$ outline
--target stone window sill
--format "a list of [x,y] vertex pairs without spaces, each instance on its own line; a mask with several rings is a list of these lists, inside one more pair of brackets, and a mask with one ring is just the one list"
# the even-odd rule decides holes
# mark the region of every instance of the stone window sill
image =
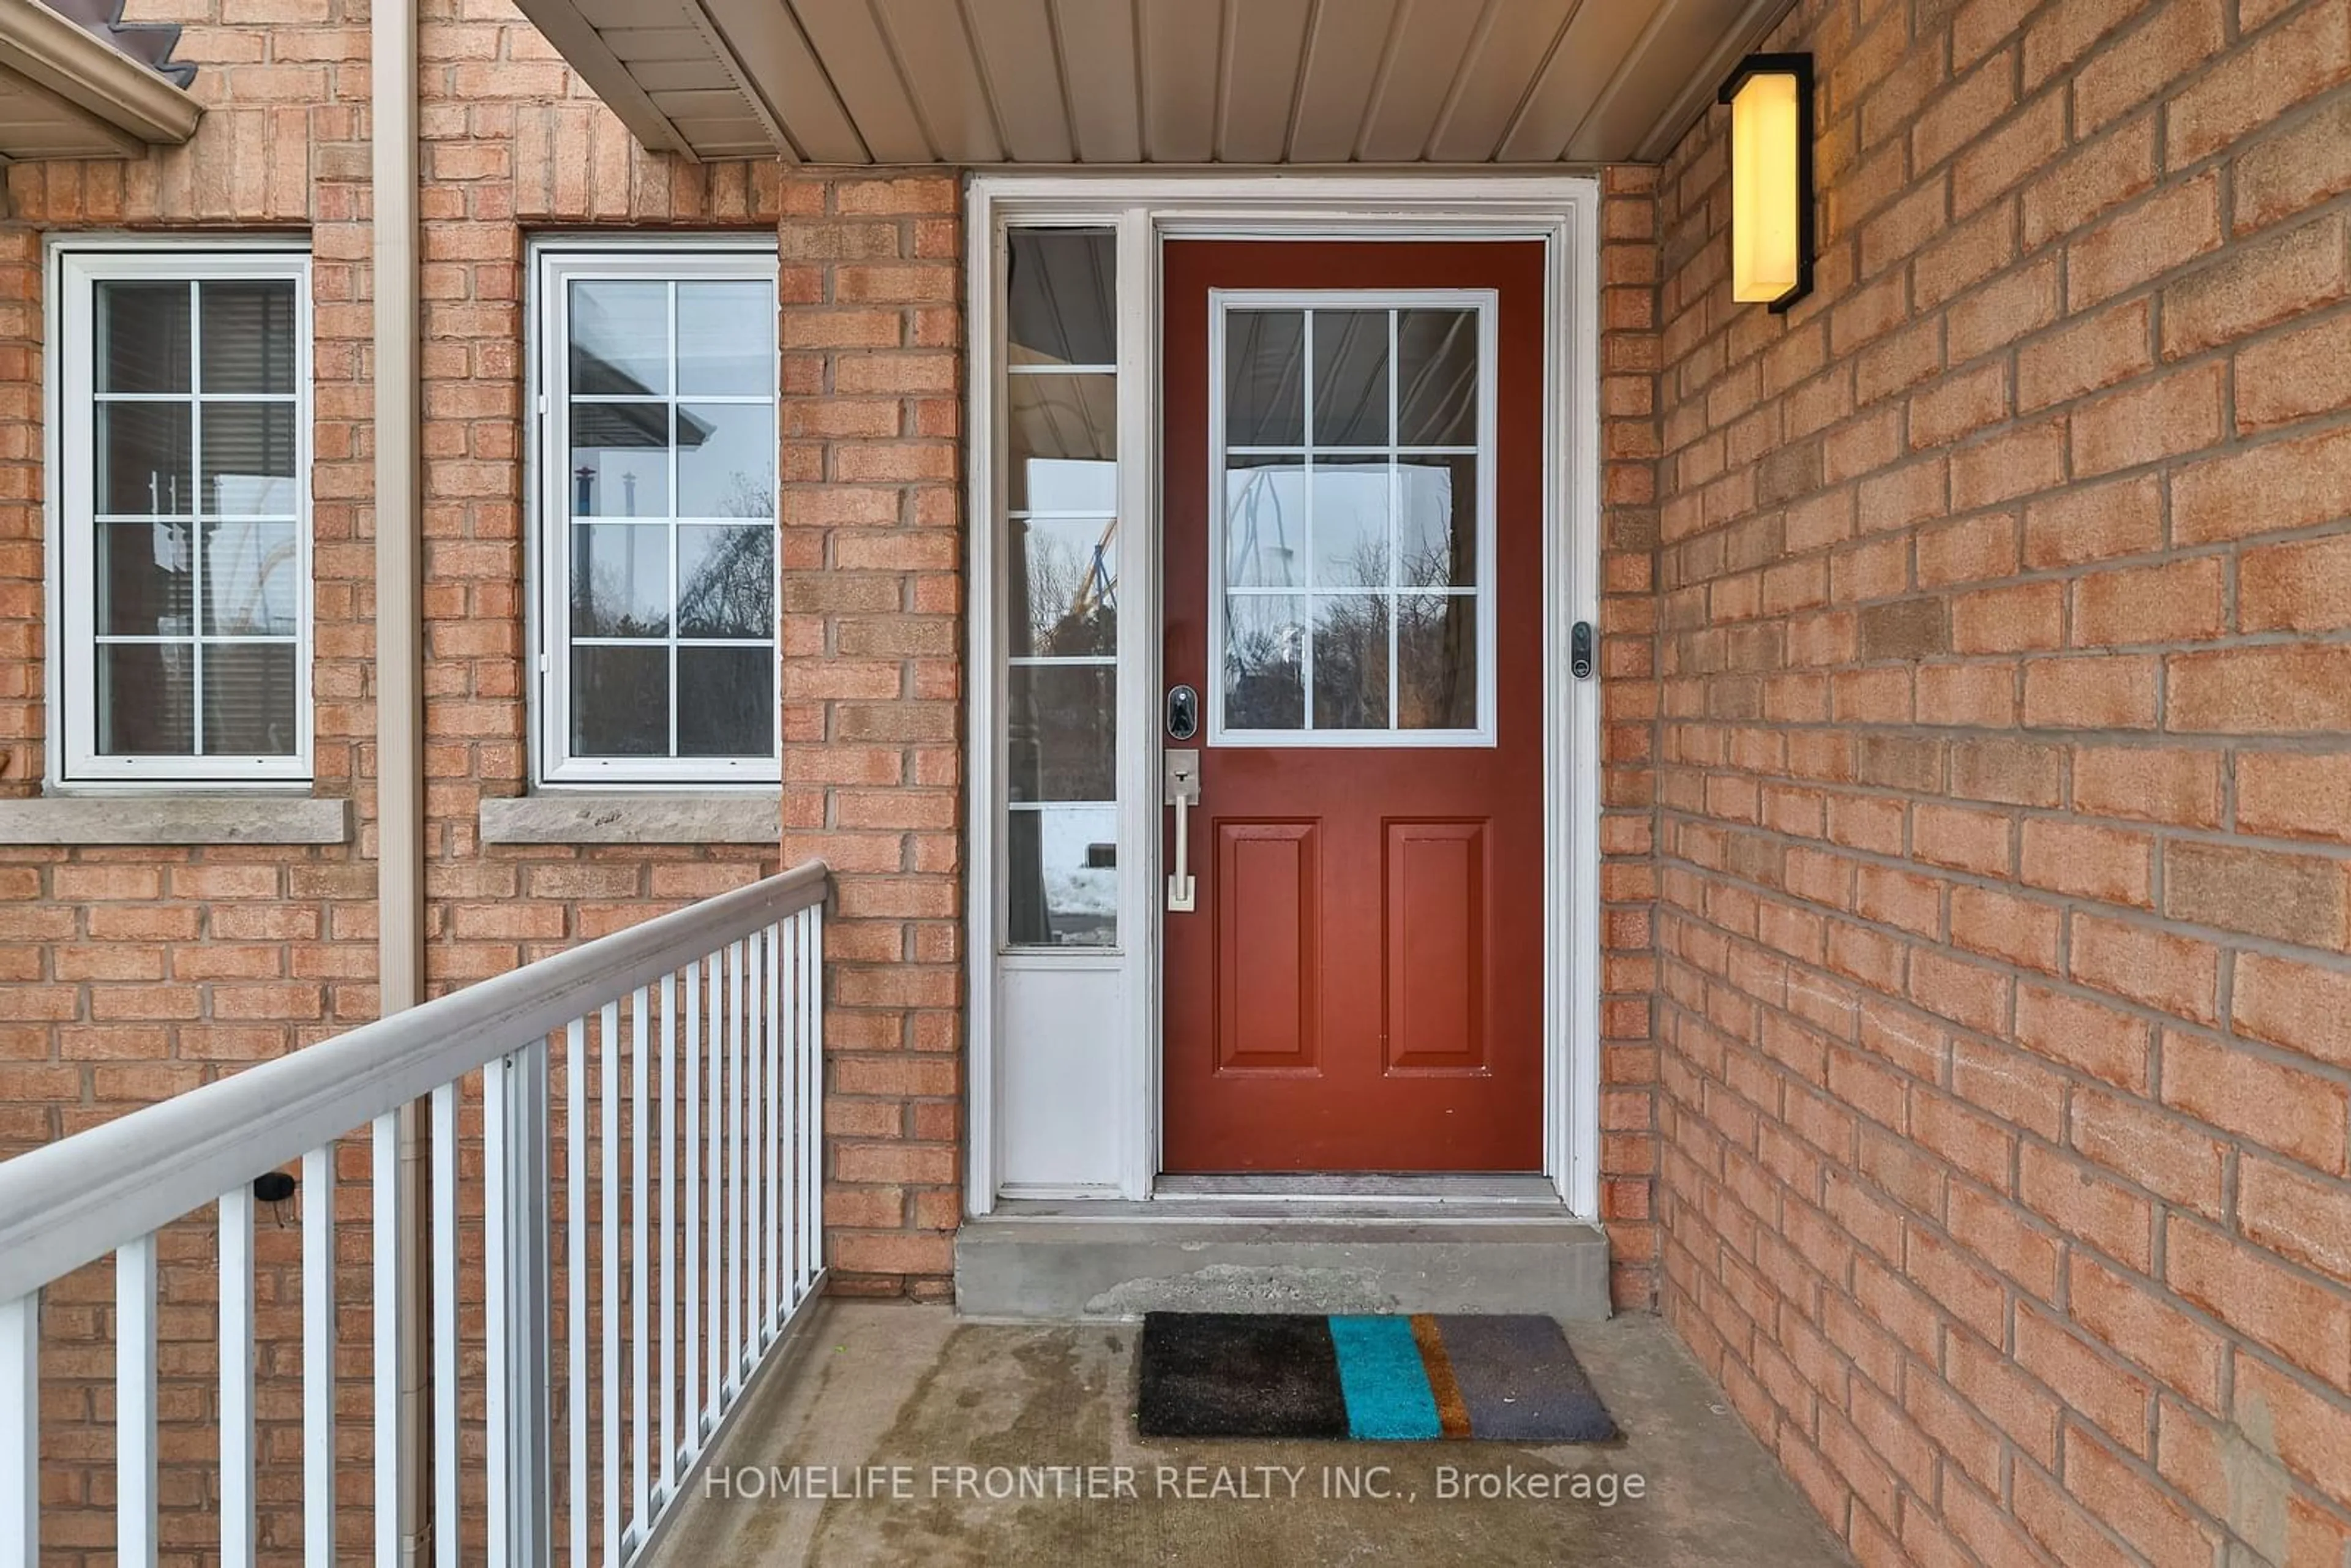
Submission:
[[50,846],[89,845],[197,846],[214,844],[348,844],[355,833],[351,800],[256,793],[228,794],[60,796],[0,800],[0,843]]
[[780,797],[776,790],[737,791],[554,792],[481,801],[478,836],[485,844],[778,844],[780,840]]

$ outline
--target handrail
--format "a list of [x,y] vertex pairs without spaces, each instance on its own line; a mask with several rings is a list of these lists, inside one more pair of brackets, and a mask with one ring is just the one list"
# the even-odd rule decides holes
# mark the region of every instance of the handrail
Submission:
[[273,1170],[713,950],[823,901],[831,875],[826,862],[814,859],[778,874],[598,938],[0,1163],[0,1302],[15,1299],[180,1218],[195,1203]]

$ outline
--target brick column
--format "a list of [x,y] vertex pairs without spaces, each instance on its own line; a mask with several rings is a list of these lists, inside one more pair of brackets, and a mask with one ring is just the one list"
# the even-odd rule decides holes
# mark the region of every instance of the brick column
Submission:
[[800,180],[787,183],[781,223],[783,859],[827,858],[838,876],[838,904],[828,932],[827,1001],[830,1252],[837,1291],[945,1296],[961,1199],[962,799],[961,349],[958,186],[951,176]]

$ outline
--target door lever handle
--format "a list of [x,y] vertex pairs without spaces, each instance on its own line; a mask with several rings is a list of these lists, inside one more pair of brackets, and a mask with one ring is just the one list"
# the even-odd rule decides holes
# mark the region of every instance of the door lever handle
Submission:
[[1175,809],[1173,870],[1166,882],[1166,908],[1169,912],[1186,913],[1195,910],[1195,880],[1188,867],[1188,810],[1200,800],[1199,754],[1196,749],[1169,749],[1164,751],[1164,802]]

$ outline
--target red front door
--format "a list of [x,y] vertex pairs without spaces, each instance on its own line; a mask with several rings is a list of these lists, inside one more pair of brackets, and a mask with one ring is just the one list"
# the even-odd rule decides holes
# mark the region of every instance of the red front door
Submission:
[[1170,242],[1165,249],[1165,681],[1198,694],[1196,734],[1177,717],[1160,739],[1170,752],[1196,750],[1200,797],[1186,832],[1192,908],[1165,915],[1164,1169],[1180,1173],[1529,1171],[1541,1168],[1542,1113],[1542,246],[1527,242]]

